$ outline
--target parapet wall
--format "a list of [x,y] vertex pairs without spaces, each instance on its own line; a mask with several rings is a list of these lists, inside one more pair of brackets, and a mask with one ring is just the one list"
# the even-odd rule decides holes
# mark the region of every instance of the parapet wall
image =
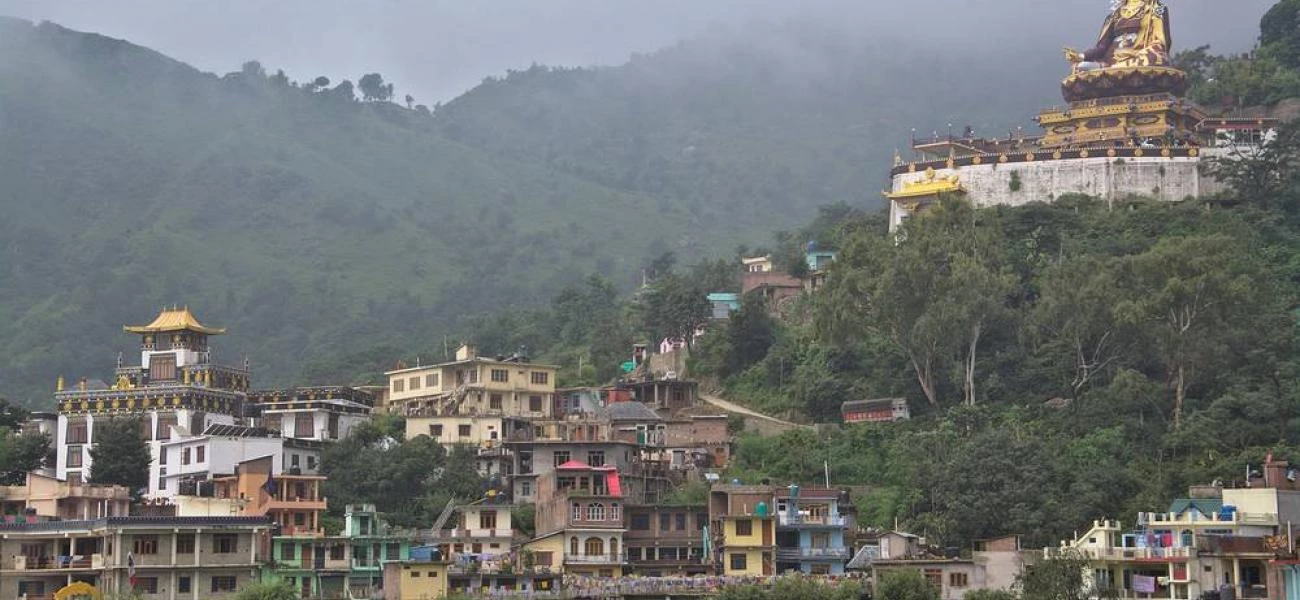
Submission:
[[[1079,158],[1007,163],[995,162],[935,169],[937,177],[956,175],[969,200],[980,208],[1000,205],[1017,206],[1033,202],[1049,202],[1067,194],[1081,194],[1112,202],[1138,196],[1173,202],[1195,199],[1219,190],[1220,185],[1202,173],[1201,157],[1175,157]],[[900,191],[905,183],[925,180],[928,174],[918,171],[897,173],[892,182],[894,192]]]

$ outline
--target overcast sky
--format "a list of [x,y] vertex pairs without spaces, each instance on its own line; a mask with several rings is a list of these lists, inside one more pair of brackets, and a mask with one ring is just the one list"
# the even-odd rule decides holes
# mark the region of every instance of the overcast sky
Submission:
[[[398,97],[411,92],[423,103],[451,99],[488,76],[535,63],[571,66],[621,64],[631,53],[652,51],[719,25],[741,29],[749,22],[805,18],[825,20],[865,35],[905,35],[920,45],[961,53],[962,45],[1010,43],[1019,50],[1029,44],[1055,54],[1063,43],[1078,46],[1091,43],[1109,3],[1103,0],[0,0],[0,14],[55,22],[74,29],[96,32],[144,45],[208,71],[222,73],[235,70],[245,60],[258,59],[269,69],[282,68],[299,81],[323,74],[336,80],[378,70],[398,86]],[[1259,18],[1276,0],[1168,0],[1174,15],[1174,35],[1177,48],[1211,44],[1220,52],[1249,50],[1257,33]],[[1008,63],[1015,64],[1017,52],[1009,52]]]

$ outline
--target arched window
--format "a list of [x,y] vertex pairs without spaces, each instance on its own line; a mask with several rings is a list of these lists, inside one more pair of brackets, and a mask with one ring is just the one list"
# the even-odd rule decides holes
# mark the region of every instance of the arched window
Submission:
[[589,556],[602,556],[605,554],[604,547],[604,542],[601,538],[595,537],[589,537],[585,542],[585,554]]
[[622,521],[621,508],[618,503],[614,503],[611,505],[610,516],[610,520],[617,521]]
[[587,515],[587,521],[604,521],[606,518],[606,510],[604,505],[600,503],[593,503],[588,506]]
[[611,556],[617,557],[619,554],[619,545],[618,538],[614,537],[610,537],[608,542],[609,546],[609,552]]
[[577,537],[573,536],[570,540],[570,555],[579,555],[579,541]]

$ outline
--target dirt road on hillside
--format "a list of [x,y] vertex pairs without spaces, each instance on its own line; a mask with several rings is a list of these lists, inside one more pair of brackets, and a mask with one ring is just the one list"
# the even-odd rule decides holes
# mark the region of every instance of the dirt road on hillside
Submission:
[[747,428],[754,429],[764,435],[776,435],[789,430],[803,428],[811,430],[811,426],[799,424],[769,416],[713,395],[701,392],[699,397],[707,403],[729,413],[743,415],[746,419]]

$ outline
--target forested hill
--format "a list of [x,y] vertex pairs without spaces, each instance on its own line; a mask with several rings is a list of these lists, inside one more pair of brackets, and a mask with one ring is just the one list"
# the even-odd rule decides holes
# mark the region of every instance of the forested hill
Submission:
[[671,249],[687,263],[809,220],[814,207],[828,201],[875,204],[889,156],[912,124],[923,128],[962,116],[958,123],[1003,128],[1054,93],[1054,70],[1010,72],[961,57],[942,58],[794,26],[772,27],[756,39],[733,33],[702,38],[613,68],[574,70],[533,69],[494,79],[430,114],[391,103],[356,101],[351,83],[316,88],[254,66],[219,77],[119,39],[0,18],[0,366],[0,395],[44,403],[57,375],[107,377],[117,352],[133,347],[120,325],[149,320],[162,304],[189,304],[202,319],[231,330],[217,345],[218,359],[234,363],[249,355],[258,385],[344,382],[357,372],[374,371],[401,355],[441,353],[443,335],[469,335],[465,316],[543,302],[564,286],[597,271],[628,287],[647,258]]

